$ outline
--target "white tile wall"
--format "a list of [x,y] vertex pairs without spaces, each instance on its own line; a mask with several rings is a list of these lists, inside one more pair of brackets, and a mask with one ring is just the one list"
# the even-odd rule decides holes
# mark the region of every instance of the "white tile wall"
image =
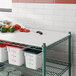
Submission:
[[[28,3],[24,4],[23,2],[23,4],[17,3],[19,4],[13,3],[13,12],[11,13],[4,13],[6,12],[2,13],[1,11],[0,16],[0,20],[4,20],[9,19],[7,20],[13,21],[14,25],[16,23],[22,24],[20,25],[25,25],[27,27],[38,28],[42,29],[51,30],[63,32],[67,32],[71,31],[72,33],[72,37],[73,35],[72,40],[72,62],[73,66],[72,71],[73,69],[72,74],[72,76],[76,76],[76,71],[75,73],[76,69],[76,4],[32,4],[34,3],[30,4]],[[67,55],[67,46],[68,46],[66,42],[66,44],[64,43],[59,46],[55,47],[56,50],[57,48],[57,52],[55,54],[59,55],[59,54],[64,56],[64,55]],[[64,60],[66,60],[66,56],[64,58]],[[60,59],[62,58],[58,57],[56,58]],[[68,76],[66,73],[65,76]]]

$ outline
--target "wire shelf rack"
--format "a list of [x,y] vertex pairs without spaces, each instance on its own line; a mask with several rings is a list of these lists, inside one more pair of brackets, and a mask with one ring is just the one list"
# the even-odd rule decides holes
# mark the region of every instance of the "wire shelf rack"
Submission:
[[[47,57],[46,62],[46,76],[60,76],[65,72],[67,71],[69,67],[68,68],[68,63],[55,60],[49,59]],[[23,75],[21,76],[27,76],[31,75],[32,76],[42,76],[42,68],[40,68],[37,70],[35,70],[27,68],[26,67],[25,65],[19,66],[12,65],[7,63],[9,62],[5,62],[5,64],[4,68],[9,67],[7,66],[13,67],[22,72]],[[29,74],[29,75],[28,75],[28,74]]]

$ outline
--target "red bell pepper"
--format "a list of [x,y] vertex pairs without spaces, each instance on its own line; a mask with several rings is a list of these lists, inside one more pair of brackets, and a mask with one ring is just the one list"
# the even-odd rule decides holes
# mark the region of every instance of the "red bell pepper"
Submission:
[[24,32],[24,28],[20,28],[19,30],[20,32]]
[[21,28],[21,26],[17,24],[16,24],[12,27],[15,27],[15,30],[17,30]]
[[30,32],[30,30],[25,28],[20,28],[19,31],[22,32]]

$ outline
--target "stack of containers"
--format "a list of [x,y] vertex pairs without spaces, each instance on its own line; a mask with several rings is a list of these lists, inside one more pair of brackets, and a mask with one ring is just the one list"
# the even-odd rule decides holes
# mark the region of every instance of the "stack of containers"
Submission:
[[[7,60],[8,58],[9,64],[20,66],[24,64],[25,62],[26,67],[29,68],[36,70],[37,70],[37,69],[42,67],[42,53],[41,49],[31,48],[27,48],[23,50],[24,47],[28,47],[26,45],[22,44],[9,42],[4,41],[0,41],[1,42],[5,43],[7,44],[7,46],[7,48],[5,44],[0,43],[0,62],[3,62]],[[9,43],[10,44],[8,44],[6,43]]]
[[0,62],[3,62],[8,60],[8,56],[7,49],[5,44],[0,43]]
[[23,64],[24,64],[24,51],[23,53],[22,49],[27,46],[22,47],[22,46],[19,45],[21,44],[11,43],[14,45],[7,45],[8,57],[9,64],[20,66]]

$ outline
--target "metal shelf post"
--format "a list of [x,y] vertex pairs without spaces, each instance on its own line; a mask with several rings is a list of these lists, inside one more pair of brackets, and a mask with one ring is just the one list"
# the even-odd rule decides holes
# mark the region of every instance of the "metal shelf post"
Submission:
[[68,61],[69,59],[69,76],[71,76],[71,32],[69,32],[70,36],[69,37],[69,42],[68,40],[69,44],[68,48],[69,46],[68,50],[69,48],[69,56],[68,54],[69,58]]
[[46,44],[44,42],[42,47],[43,57],[43,67],[42,72],[42,76],[46,76]]

